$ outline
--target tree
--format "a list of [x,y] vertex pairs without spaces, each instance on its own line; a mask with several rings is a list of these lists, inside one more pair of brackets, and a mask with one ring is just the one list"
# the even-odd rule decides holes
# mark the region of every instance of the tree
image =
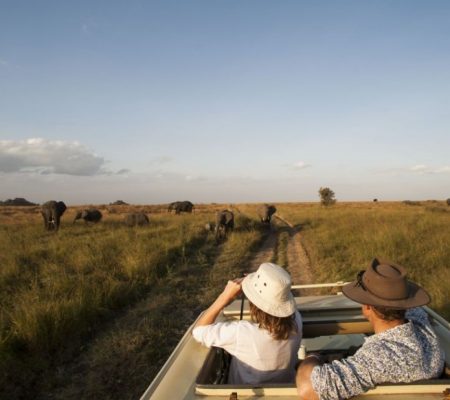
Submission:
[[321,204],[325,206],[333,205],[336,201],[335,197],[335,193],[329,188],[328,187],[322,188],[322,186],[319,190],[319,195],[321,200]]

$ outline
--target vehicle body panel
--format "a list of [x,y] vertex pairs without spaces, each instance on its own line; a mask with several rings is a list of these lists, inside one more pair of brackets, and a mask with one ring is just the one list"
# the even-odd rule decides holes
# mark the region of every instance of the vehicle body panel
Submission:
[[[251,387],[247,385],[218,385],[195,383],[201,380],[202,367],[212,351],[202,346],[193,339],[192,332],[195,322],[187,331],[159,373],[142,396],[140,400],[165,400],[169,399],[180,400],[219,400],[228,399],[232,393],[236,393],[239,400],[261,399],[270,400],[291,400],[298,399],[295,384],[265,385],[258,387]],[[297,306],[303,317],[304,327],[302,344],[309,351],[317,351],[333,353],[354,346],[361,346],[365,338],[372,333],[370,324],[362,317],[360,305],[339,294],[335,295],[296,297]],[[444,391],[450,388],[450,378],[446,378],[410,384],[389,384],[381,385],[354,399],[370,397],[371,400],[394,400],[445,399]],[[434,328],[446,353],[446,367],[450,366],[450,324],[429,308],[425,307]],[[240,318],[241,301],[235,301],[218,316],[218,321]],[[245,300],[243,318],[249,318],[248,304]]]

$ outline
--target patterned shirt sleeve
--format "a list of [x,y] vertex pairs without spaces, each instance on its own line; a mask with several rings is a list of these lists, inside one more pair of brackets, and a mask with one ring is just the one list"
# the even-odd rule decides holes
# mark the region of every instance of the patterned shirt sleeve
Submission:
[[374,382],[369,371],[374,367],[368,364],[374,361],[372,358],[366,359],[365,352],[362,347],[354,356],[327,364],[321,366],[317,366],[312,370],[311,379],[313,389],[319,394],[320,400],[337,400],[346,399],[364,392],[375,386]]

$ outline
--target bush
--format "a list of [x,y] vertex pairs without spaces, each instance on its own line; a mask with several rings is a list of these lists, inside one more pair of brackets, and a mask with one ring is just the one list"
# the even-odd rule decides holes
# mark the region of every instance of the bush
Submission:
[[325,206],[328,206],[333,204],[336,202],[335,195],[334,191],[327,187],[323,188],[321,187],[319,190],[319,195],[321,200],[321,204]]
[[403,204],[411,206],[420,206],[421,204],[420,202],[416,201],[405,200],[404,199]]

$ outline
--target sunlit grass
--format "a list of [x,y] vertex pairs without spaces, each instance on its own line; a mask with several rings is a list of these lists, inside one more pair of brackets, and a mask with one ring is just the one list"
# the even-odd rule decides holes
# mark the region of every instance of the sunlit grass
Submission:
[[431,306],[448,319],[450,318],[450,287],[447,283],[450,279],[450,213],[443,204],[426,203],[416,206],[399,203],[362,203],[340,204],[327,208],[312,204],[301,206],[285,205],[279,209],[294,223],[301,225],[305,244],[314,267],[315,281],[322,282],[353,279],[357,271],[365,269],[374,257],[390,260],[406,267],[410,278],[419,283],[428,290],[432,298]]
[[[204,229],[205,222],[214,222],[214,212],[198,212],[193,215],[174,216],[166,213],[150,215],[150,226],[141,228],[127,228],[121,222],[123,214],[115,213],[99,224],[88,226],[82,222],[72,225],[71,209],[57,234],[43,231],[38,214],[31,217],[31,223],[5,223],[0,228],[0,299],[1,303],[0,316],[0,385],[5,390],[31,391],[33,379],[52,368],[58,359],[70,357],[98,328],[102,322],[114,318],[115,312],[134,303],[154,290],[170,293],[174,302],[183,301],[199,311],[222,289],[228,278],[241,275],[252,248],[257,245],[261,235],[254,221],[244,216],[236,216],[240,226],[218,248],[213,235]],[[195,265],[202,266],[202,277],[196,281],[189,275],[182,280],[193,288],[178,287],[180,271],[190,271]],[[20,382],[20,390],[9,374],[20,370],[28,371]],[[155,344],[155,351],[168,352]]]
[[[54,373],[103,331],[105,325],[144,299],[151,299],[148,313],[142,310],[142,319],[130,319],[105,334],[90,353],[92,368],[86,371],[88,383],[83,383],[86,397],[101,397],[102,393],[115,393],[117,373],[127,377],[127,391],[137,396],[156,373],[189,324],[222,290],[228,279],[239,276],[246,272],[252,255],[261,243],[266,232],[257,222],[256,205],[198,205],[194,215],[169,215],[163,206],[120,206],[103,208],[104,218],[100,224],[89,226],[80,221],[72,225],[75,209],[69,209],[63,218],[61,229],[57,234],[45,232],[38,210],[5,209],[0,218],[0,398],[25,397],[50,387],[59,379]],[[340,203],[328,208],[313,204],[278,204],[278,213],[299,229],[311,260],[315,282],[321,282],[352,279],[357,271],[365,268],[373,257],[386,258],[406,266],[410,277],[424,286],[432,296],[432,307],[448,319],[450,315],[449,305],[450,213],[444,204],[432,202],[415,205],[396,203]],[[232,208],[236,216],[236,230],[218,246],[213,235],[204,229],[206,222],[215,222],[215,211]],[[137,209],[149,213],[151,225],[141,228],[126,228],[121,222],[125,213]],[[289,236],[288,230],[280,229],[272,261],[286,267]],[[118,358],[125,365],[118,365]]]

